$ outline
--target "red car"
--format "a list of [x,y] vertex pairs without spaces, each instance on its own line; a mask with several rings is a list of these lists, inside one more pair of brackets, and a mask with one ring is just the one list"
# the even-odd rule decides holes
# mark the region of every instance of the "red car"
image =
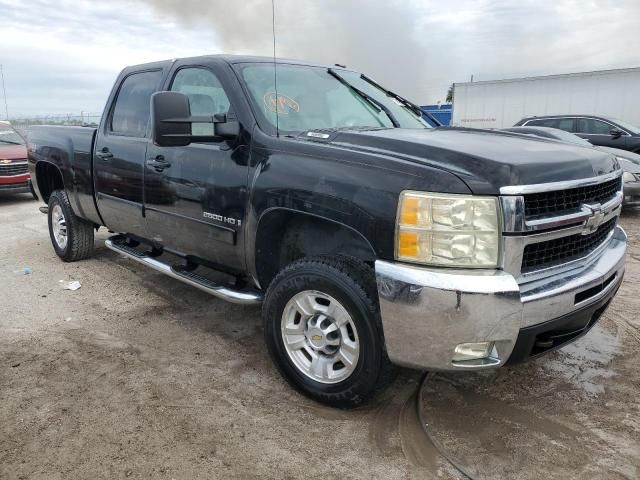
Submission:
[[31,186],[27,163],[27,151],[24,138],[7,122],[0,121],[0,193],[33,193]]

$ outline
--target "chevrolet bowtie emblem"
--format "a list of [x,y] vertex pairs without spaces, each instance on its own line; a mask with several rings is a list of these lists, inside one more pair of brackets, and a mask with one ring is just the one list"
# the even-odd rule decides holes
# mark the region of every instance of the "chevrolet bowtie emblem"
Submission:
[[605,212],[603,212],[601,205],[597,204],[598,205],[585,205],[583,206],[592,211],[589,217],[585,222],[583,226],[582,235],[588,235],[595,232],[598,228],[603,222],[605,216]]
[[0,159],[0,164],[7,164],[12,162],[11,160],[7,159]]

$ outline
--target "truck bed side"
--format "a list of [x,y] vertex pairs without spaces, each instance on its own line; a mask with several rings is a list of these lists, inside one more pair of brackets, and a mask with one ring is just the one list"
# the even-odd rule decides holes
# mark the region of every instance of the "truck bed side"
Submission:
[[39,197],[46,203],[53,189],[63,188],[67,193],[73,209],[77,216],[98,224],[103,224],[94,199],[94,190],[92,170],[93,158],[93,150],[97,129],[86,127],[56,126],[35,126],[30,129],[28,137],[29,155],[29,162],[32,178],[36,179],[34,186]]

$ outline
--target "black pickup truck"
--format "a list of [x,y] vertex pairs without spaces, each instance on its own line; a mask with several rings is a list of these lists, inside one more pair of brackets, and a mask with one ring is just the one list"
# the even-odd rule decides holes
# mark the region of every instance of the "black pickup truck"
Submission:
[[393,364],[423,369],[457,371],[489,369],[523,361],[555,349],[585,334],[601,316],[623,280],[626,234],[617,224],[622,198],[621,171],[615,156],[596,150],[502,132],[452,128],[430,128],[415,105],[351,69],[253,57],[205,56],[127,67],[117,78],[98,128],[42,126],[29,133],[29,163],[38,196],[48,205],[49,227],[55,253],[66,262],[88,258],[94,249],[94,231],[103,226],[115,234],[105,242],[108,248],[213,295],[240,304],[262,304],[265,340],[274,361],[290,384],[319,401],[345,408],[363,403],[391,377]]

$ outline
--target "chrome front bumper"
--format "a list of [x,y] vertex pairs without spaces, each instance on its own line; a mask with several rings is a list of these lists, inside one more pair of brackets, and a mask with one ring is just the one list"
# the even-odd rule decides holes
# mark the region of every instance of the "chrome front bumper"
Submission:
[[[433,269],[383,261],[376,261],[375,267],[382,320],[387,352],[393,363],[414,368],[437,370],[496,368],[508,361],[519,338],[528,330],[544,328],[546,324],[555,325],[559,322],[574,323],[597,306],[604,305],[597,312],[598,317],[606,307],[622,281],[627,238],[623,229],[618,226],[603,252],[588,263],[578,268],[524,284],[519,284],[512,275],[504,271]],[[490,356],[481,360],[453,361],[454,348],[460,343],[494,342],[494,348]],[[597,319],[594,312],[594,320],[585,325],[584,333]]]

